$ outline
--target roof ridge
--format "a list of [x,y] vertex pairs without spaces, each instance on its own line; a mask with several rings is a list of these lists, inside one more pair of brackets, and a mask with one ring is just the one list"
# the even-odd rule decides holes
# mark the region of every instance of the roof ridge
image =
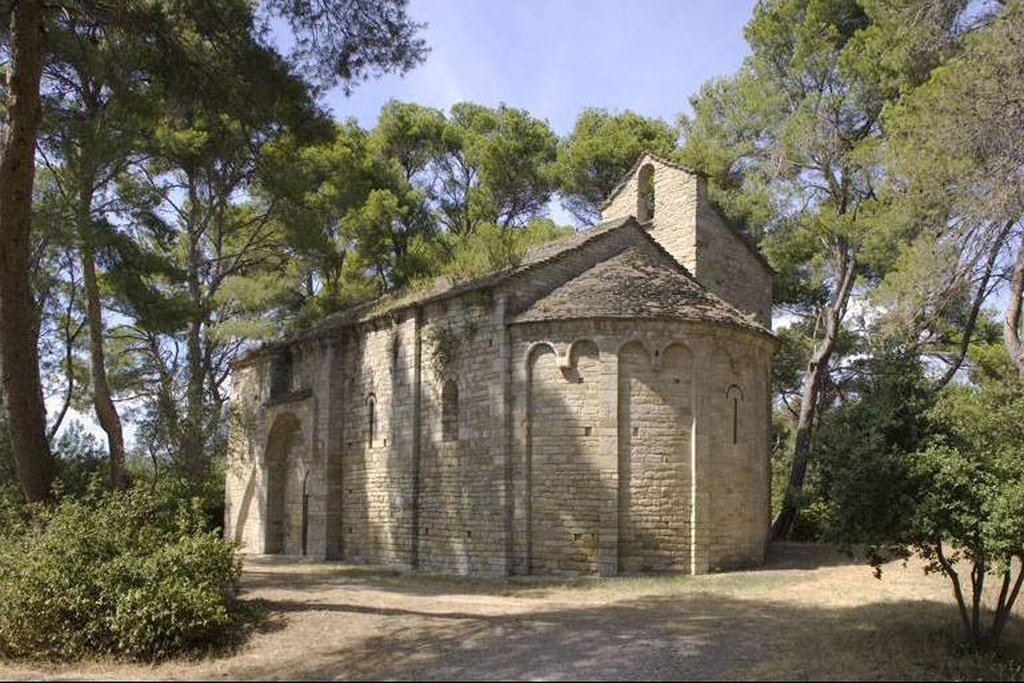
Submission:
[[684,275],[709,296],[714,298],[721,304],[731,309],[734,313],[774,336],[774,332],[756,320],[754,314],[745,312],[713,291],[702,283],[686,266],[681,263],[657,240],[646,230],[643,230],[644,235],[652,245],[678,269]]
[[[705,286],[649,236],[647,242],[634,245],[613,256],[592,265],[538,299],[511,320],[512,324],[555,319],[605,318],[666,318],[729,324],[774,338],[774,334],[752,316],[742,311]],[[653,243],[657,249],[653,251],[643,247]]]
[[514,277],[519,277],[582,248],[597,238],[604,237],[630,224],[643,235],[643,239],[665,258],[668,264],[714,302],[747,325],[774,337],[770,330],[707,288],[631,215],[605,221],[561,238],[537,245],[527,251],[519,265],[489,272],[462,282],[453,282],[450,275],[435,276],[433,283],[448,281],[447,285],[432,293],[429,287],[419,290],[390,293],[328,315],[308,329],[294,332],[281,339],[268,342],[245,354],[234,363],[243,363],[274,348],[317,337],[337,329],[365,322],[416,306],[461,295],[485,287],[494,285]]
[[497,283],[529,271],[551,261],[568,252],[581,247],[595,238],[609,233],[635,220],[631,215],[607,220],[565,236],[533,246],[525,252],[517,265],[493,270],[459,281],[448,275],[440,275],[433,278],[420,288],[409,288],[385,294],[328,315],[309,329],[297,336],[303,337],[331,327],[332,322],[343,325],[372,319],[416,305],[457,295]]

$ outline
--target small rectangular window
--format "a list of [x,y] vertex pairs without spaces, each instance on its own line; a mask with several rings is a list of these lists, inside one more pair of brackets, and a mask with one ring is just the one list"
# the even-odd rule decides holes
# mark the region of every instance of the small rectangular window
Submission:
[[285,348],[274,353],[271,359],[270,398],[275,399],[283,397],[291,393],[293,360],[290,349]]
[[458,429],[459,395],[457,383],[452,380],[447,380],[442,387],[441,405],[442,437],[442,442],[453,442],[458,441]]

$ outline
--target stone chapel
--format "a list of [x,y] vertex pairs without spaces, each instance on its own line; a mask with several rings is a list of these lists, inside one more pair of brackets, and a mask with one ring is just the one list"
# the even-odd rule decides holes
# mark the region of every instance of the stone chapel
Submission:
[[302,556],[443,572],[492,576],[671,572],[698,573],[760,563],[766,553],[769,525],[770,360],[778,345],[771,331],[771,270],[761,255],[724,220],[707,198],[705,178],[676,163],[646,154],[602,206],[602,224],[530,250],[518,265],[464,283],[439,279],[429,287],[383,298],[327,317],[312,329],[253,352],[233,363],[231,440],[226,487],[226,535],[248,553]]

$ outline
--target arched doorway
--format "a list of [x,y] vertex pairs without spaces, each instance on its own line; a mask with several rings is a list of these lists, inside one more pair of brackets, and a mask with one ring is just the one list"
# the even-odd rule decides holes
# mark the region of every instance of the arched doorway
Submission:
[[299,420],[291,413],[284,413],[276,418],[268,436],[265,463],[266,468],[267,496],[265,527],[265,553],[297,555],[306,553],[305,538],[308,526],[308,505],[306,497],[306,481],[302,463],[305,446]]

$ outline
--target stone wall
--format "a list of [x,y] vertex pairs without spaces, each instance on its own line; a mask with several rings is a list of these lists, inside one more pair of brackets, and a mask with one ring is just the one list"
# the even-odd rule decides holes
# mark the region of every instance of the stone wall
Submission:
[[[757,335],[699,322],[610,321],[559,321],[513,325],[512,475],[510,485],[514,495],[513,573],[625,573],[659,571],[705,572],[714,568],[759,563],[763,558],[768,529],[768,417],[764,387],[773,342]],[[720,354],[744,355],[746,374],[716,360]],[[735,416],[728,395],[734,385],[748,397]],[[739,436],[732,444],[734,424]]]
[[698,237],[697,279],[712,291],[743,311],[753,313],[757,322],[771,330],[772,285],[770,271],[745,242],[744,238],[729,226],[719,212],[706,197],[706,182],[699,178],[699,195],[697,219]]
[[[493,326],[493,302],[485,295],[477,294],[460,300],[429,305],[424,311],[422,332],[421,487],[419,503],[419,567],[427,570],[486,575],[506,574],[503,437],[500,398],[503,386],[499,353],[502,343],[502,326]],[[445,441],[443,431],[442,390],[447,381],[458,386],[457,439]]]
[[602,528],[602,508],[606,498],[601,482],[611,474],[608,462],[602,462],[600,436],[597,424],[601,416],[602,380],[600,352],[592,342],[582,341],[573,347],[567,365],[561,362],[550,346],[538,347],[530,359],[527,397],[530,427],[528,446],[531,465],[529,479],[523,483],[530,490],[530,542],[529,572],[539,574],[564,574],[597,573],[599,569],[599,545]]
[[[580,319],[511,323],[530,304],[592,266],[638,244],[657,248],[633,225],[602,234],[494,288],[436,300],[293,342],[285,355],[271,348],[234,366],[226,534],[252,553],[277,552],[476,575],[539,574],[604,574],[668,571],[700,572],[761,561],[768,532],[769,361],[775,343],[768,335],[727,324],[646,319]],[[695,178],[677,169],[654,176],[656,183]],[[445,385],[459,397],[445,408]],[[655,221],[672,215],[659,207]]]
[[[308,396],[269,405],[260,402],[260,379],[270,375],[269,362],[235,369],[235,401],[248,394],[256,404],[250,442],[233,429],[228,484],[228,536],[243,543],[247,551],[337,557],[348,561],[482,575],[525,574],[605,574],[668,571],[700,572],[759,562],[765,553],[768,525],[768,365],[773,344],[767,337],[723,326],[669,321],[561,321],[500,326],[500,301],[472,304],[431,305],[421,314],[371,325],[332,347],[320,345],[325,365],[334,356],[334,372],[305,375],[315,390]],[[333,387],[341,421],[334,433],[344,435],[339,464],[327,464],[318,453],[332,452],[312,437],[317,418],[325,421]],[[445,381],[455,381],[459,392],[457,440],[443,440],[441,394]],[[445,333],[460,341],[446,367],[436,362],[436,348]],[[332,536],[339,540],[336,553],[329,549]]]
[[410,318],[393,324],[388,319],[354,332],[346,331],[339,374],[343,387],[343,407],[340,415],[344,442],[341,452],[341,558],[354,562],[410,566],[413,562],[412,524],[414,464],[410,444],[413,436],[411,419],[416,389],[409,372],[415,364],[415,318]]
[[703,487],[708,493],[708,510],[707,561],[710,569],[715,570],[749,565],[762,559],[767,549],[767,534],[752,533],[753,529],[767,530],[770,524],[769,509],[770,464],[767,449],[770,425],[768,376],[769,358],[755,346],[749,349],[734,345],[723,345],[712,349],[707,367],[714,383],[707,397],[709,409],[716,419],[707,433],[707,476]]
[[[283,552],[349,560],[463,573],[504,574],[507,560],[504,460],[506,422],[497,407],[505,390],[502,374],[505,326],[493,327],[492,301],[478,296],[465,299],[454,306],[431,304],[418,314],[382,319],[345,331],[330,343],[302,343],[292,349],[292,384],[285,396],[270,397],[275,355],[267,352],[233,368],[233,419],[228,473],[226,534],[249,552]],[[458,385],[457,437],[443,440],[441,390],[448,380]],[[457,342],[447,366],[437,362],[445,338]]]
[[226,481],[225,536],[241,545],[244,551],[257,553],[276,552],[299,555],[305,547],[307,554],[326,556],[322,539],[325,534],[326,476],[322,458],[318,458],[315,437],[317,430],[316,401],[311,391],[291,393],[271,399],[270,392],[274,368],[269,358],[263,361],[234,368],[232,381],[231,427]]
[[663,350],[654,349],[655,357],[638,341],[625,344],[619,353],[619,570],[626,573],[677,570],[688,570],[690,561],[691,483],[690,479],[693,418],[692,354],[686,346],[675,342]]

